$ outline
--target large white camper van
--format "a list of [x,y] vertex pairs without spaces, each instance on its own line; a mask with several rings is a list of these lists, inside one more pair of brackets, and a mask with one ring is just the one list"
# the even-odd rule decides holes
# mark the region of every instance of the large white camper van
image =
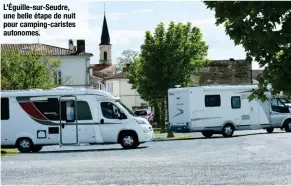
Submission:
[[139,144],[153,140],[153,129],[146,119],[136,117],[120,100],[120,99],[109,93],[104,91],[91,89],[80,89],[66,88],[64,89],[40,90],[6,91],[1,91],[1,144],[2,148],[9,147],[14,147],[18,148],[20,152],[37,152],[41,150],[43,146],[50,145],[79,145],[83,143],[96,144],[105,144],[120,143],[123,148],[136,148]]
[[220,86],[200,86],[196,87],[174,88],[168,90],[168,107],[169,115],[168,130],[175,132],[201,132],[206,137],[210,137],[214,134],[221,134],[225,137],[229,137],[233,135],[234,130],[247,130],[266,129],[268,133],[272,133],[275,128],[284,128],[287,132],[291,132],[291,114],[287,106],[278,98],[273,97],[269,95],[268,100],[263,102],[261,100],[255,99],[249,102],[248,97],[257,86],[255,85],[240,85],[232,86],[222,85]]

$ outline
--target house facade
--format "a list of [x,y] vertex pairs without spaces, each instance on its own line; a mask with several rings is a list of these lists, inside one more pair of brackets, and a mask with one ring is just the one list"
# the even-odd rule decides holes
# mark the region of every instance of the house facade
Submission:
[[128,83],[128,79],[126,78],[124,73],[122,72],[123,73],[116,74],[110,77],[104,79],[105,85],[105,90],[112,93],[116,96],[121,98],[123,103],[130,109],[134,111],[140,109],[150,109],[150,108],[147,102],[141,98],[138,92],[134,89],[132,89],[132,84]]
[[55,82],[63,86],[84,87],[90,87],[89,76],[89,71],[90,59],[93,54],[85,52],[85,40],[77,40],[77,46],[74,46],[73,41],[69,39],[69,44],[68,48],[63,48],[55,46],[43,44],[1,44],[1,51],[7,51],[12,49],[14,50],[18,50],[24,53],[31,51],[35,51],[41,55],[49,55],[50,58],[56,59],[56,58],[60,60],[60,66],[55,69]]

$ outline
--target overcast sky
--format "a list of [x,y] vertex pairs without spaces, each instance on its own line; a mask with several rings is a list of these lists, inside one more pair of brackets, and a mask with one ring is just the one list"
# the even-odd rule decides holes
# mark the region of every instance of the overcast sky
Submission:
[[[235,46],[233,41],[226,35],[222,26],[217,27],[215,24],[214,13],[206,8],[206,7],[201,1],[159,1],[161,2],[147,1],[136,2],[132,1],[106,1],[106,14],[112,45],[112,59],[115,64],[116,58],[120,56],[123,50],[129,49],[139,51],[144,39],[145,31],[148,30],[153,31],[158,23],[163,22],[167,25],[170,21],[183,22],[189,21],[201,29],[204,39],[209,46],[208,58],[212,60],[219,60],[232,58],[237,59],[245,59],[245,53],[243,48],[239,46]],[[86,45],[86,51],[94,54],[91,59],[91,63],[98,63],[99,57],[99,47],[104,11],[104,1],[90,0],[53,0],[49,1],[39,0],[4,0],[4,3],[12,3],[16,5],[25,3],[30,5],[39,4],[44,4],[48,3],[57,5],[61,3],[69,6],[71,12],[75,12],[77,16],[75,21],[77,26],[74,29],[70,28],[56,28],[40,29],[41,36],[39,38],[40,43],[68,48],[68,39],[85,39]],[[37,43],[38,37],[4,37],[0,34],[2,43]],[[253,64],[253,69],[259,69],[258,64]],[[60,11],[52,11],[52,13],[63,13]],[[45,11],[38,11],[41,13],[49,13]],[[3,32],[3,27],[1,27],[1,33]],[[33,10],[29,13],[35,13]],[[12,28],[18,30],[21,28]],[[32,21],[40,21],[35,19]],[[8,11],[3,12],[8,14]],[[1,19],[4,17],[1,14]]]

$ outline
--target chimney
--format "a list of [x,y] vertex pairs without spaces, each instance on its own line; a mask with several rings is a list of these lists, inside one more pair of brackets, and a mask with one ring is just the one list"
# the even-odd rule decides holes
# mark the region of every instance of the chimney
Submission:
[[80,53],[85,52],[85,40],[77,40],[77,53]]
[[73,45],[73,40],[71,38],[69,41],[69,50],[73,50],[74,44]]

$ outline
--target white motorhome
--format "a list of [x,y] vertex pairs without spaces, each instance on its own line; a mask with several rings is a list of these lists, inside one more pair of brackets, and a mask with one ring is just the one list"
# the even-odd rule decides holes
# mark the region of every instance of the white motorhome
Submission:
[[214,134],[221,134],[225,137],[229,137],[232,136],[235,130],[249,130],[266,129],[268,133],[272,133],[275,128],[284,128],[287,132],[291,132],[291,114],[287,106],[279,99],[267,94],[268,100],[263,102],[261,100],[255,99],[249,102],[248,97],[257,86],[257,85],[222,85],[218,86],[203,86],[179,88],[172,88],[168,90],[168,109],[169,115],[168,130],[175,132],[201,132],[206,137],[210,137]]
[[104,91],[91,89],[80,89],[67,88],[63,89],[35,90],[1,91],[1,147],[16,148],[21,152],[37,152],[41,150],[43,146],[50,145],[78,145],[86,143],[89,144],[110,144],[119,143],[124,148],[136,148],[139,144],[153,140],[153,131],[152,127],[146,119],[136,117],[120,100],[120,99],[109,93]]

